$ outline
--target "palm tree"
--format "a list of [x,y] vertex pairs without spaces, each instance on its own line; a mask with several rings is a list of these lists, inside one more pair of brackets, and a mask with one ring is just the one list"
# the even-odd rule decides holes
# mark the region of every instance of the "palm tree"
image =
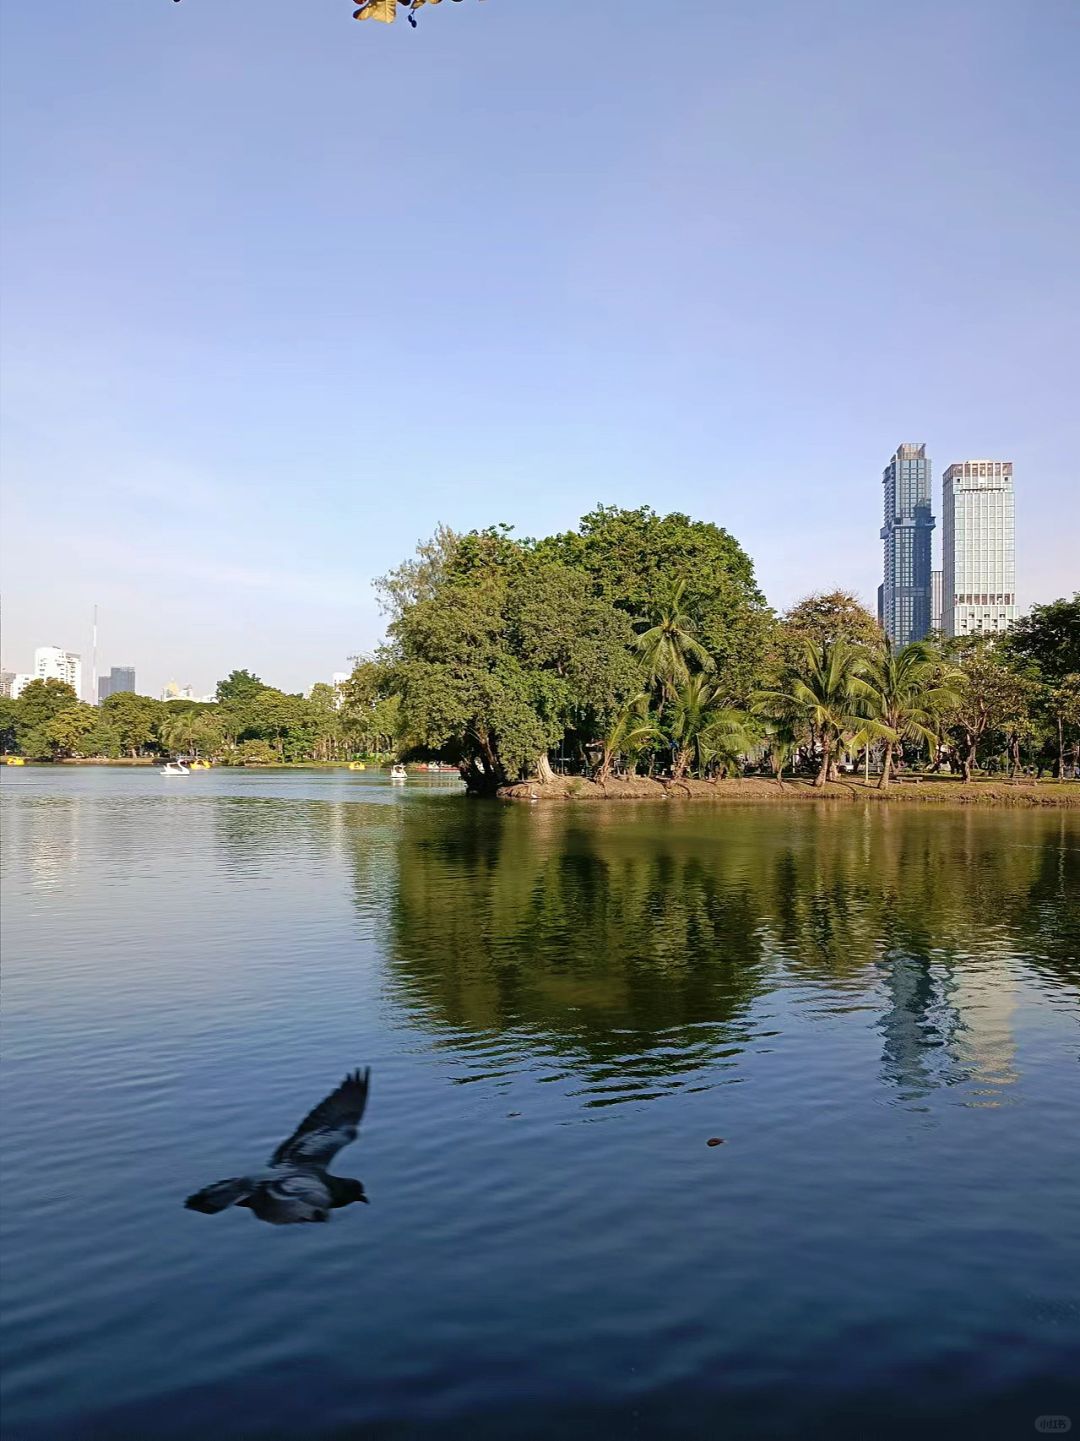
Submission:
[[941,658],[927,642],[914,642],[895,650],[887,638],[878,653],[870,658],[865,675],[867,690],[864,699],[865,713],[883,727],[884,752],[879,790],[890,785],[893,756],[897,745],[906,740],[921,740],[932,746],[937,738],[940,718],[957,704],[960,695],[950,684],[957,674],[942,665]]
[[814,731],[821,749],[821,763],[814,785],[821,789],[829,775],[831,766],[846,736],[882,737],[888,734],[888,728],[865,714],[864,706],[871,689],[864,677],[868,658],[861,649],[842,640],[817,644],[807,642],[799,672],[790,677],[785,690],[758,692],[754,699],[753,709],[778,722],[800,722]]
[[744,710],[732,707],[721,707],[714,712],[714,716],[705,733],[706,759],[719,765],[722,777],[728,770],[739,771],[746,756],[757,747],[761,745],[764,738],[763,729],[757,721]]
[[224,743],[224,738],[221,728],[212,717],[195,711],[185,711],[167,717],[160,725],[160,738],[169,749],[178,754],[190,754],[197,757],[200,753],[213,753],[219,750]]
[[177,754],[188,754],[193,747],[194,738],[198,730],[198,716],[196,712],[186,710],[175,714],[167,715],[162,721],[159,728],[160,738],[171,751]]
[[685,580],[680,579],[673,584],[661,599],[654,613],[654,624],[636,637],[635,644],[641,656],[646,677],[650,682],[659,683],[664,699],[670,698],[679,684],[684,683],[690,678],[692,664],[700,671],[713,671],[715,667],[712,658],[696,636],[696,622],[683,608],[687,586]]
[[754,743],[745,713],[723,705],[720,689],[708,674],[701,672],[689,676],[676,690],[672,704],[669,731],[675,750],[673,778],[680,781],[692,766],[700,772],[717,760],[726,768],[736,766],[740,758]]
[[601,758],[596,777],[598,782],[605,783],[610,776],[617,757],[624,756],[634,759],[648,745],[660,737],[661,731],[655,720],[648,712],[649,696],[643,692],[632,698],[616,716],[610,728],[601,741]]

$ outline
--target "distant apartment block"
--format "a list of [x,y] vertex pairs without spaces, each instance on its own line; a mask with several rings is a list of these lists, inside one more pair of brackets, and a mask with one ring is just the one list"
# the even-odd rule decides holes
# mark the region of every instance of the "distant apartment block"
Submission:
[[16,673],[13,677],[10,688],[10,699],[17,699],[29,683],[37,677],[30,673]]
[[98,678],[98,691],[97,700],[99,704],[111,694],[121,692],[135,692],[135,671],[133,667],[112,667],[108,676],[102,676]]
[[942,628],[943,614],[943,570],[934,568],[931,573],[931,631],[940,632]]
[[34,665],[33,678],[45,680],[56,679],[70,685],[81,699],[82,677],[82,667],[80,655],[52,646],[37,647],[34,653]]
[[180,685],[175,681],[170,681],[162,690],[160,697],[162,701],[174,701],[178,700],[191,701],[201,704],[208,704],[215,703],[217,699],[216,692],[204,695],[196,695],[191,685]]
[[949,637],[1007,631],[1017,618],[1015,581],[1013,464],[1009,461],[973,460],[951,465],[943,476],[943,597],[942,630]]
[[0,670],[0,697],[8,698],[11,697],[13,684],[16,679],[16,673],[5,670]]
[[880,533],[883,543],[884,577],[878,600],[879,619],[894,644],[901,645],[924,638],[931,628],[931,542],[933,529],[931,461],[927,457],[925,444],[903,443],[898,448],[883,473],[884,501],[884,524]]

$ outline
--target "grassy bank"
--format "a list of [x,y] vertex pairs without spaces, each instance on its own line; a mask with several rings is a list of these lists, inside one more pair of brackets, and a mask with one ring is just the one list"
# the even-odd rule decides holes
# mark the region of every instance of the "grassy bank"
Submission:
[[853,776],[817,789],[810,779],[786,779],[782,786],[765,778],[732,779],[715,782],[692,780],[673,782],[640,777],[613,779],[603,785],[577,777],[565,777],[548,784],[526,782],[506,787],[499,794],[506,799],[526,801],[684,800],[768,804],[808,801],[981,805],[1080,808],[1080,785],[1079,781],[981,779],[966,783],[957,778],[906,779],[894,782],[886,791]]

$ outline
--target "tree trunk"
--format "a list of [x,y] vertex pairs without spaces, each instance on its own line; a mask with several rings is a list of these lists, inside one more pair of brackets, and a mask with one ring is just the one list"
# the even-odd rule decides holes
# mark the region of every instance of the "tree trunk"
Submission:
[[1058,744],[1057,776],[1059,780],[1064,779],[1064,751],[1063,728],[1063,720],[1060,714],[1057,718]]
[[538,757],[535,763],[536,779],[542,784],[551,784],[555,779],[555,775],[551,766],[547,753],[545,752]]
[[878,785],[878,789],[885,789],[889,787],[891,776],[891,769],[893,750],[893,742],[886,740],[884,750],[882,764],[882,771]]
[[814,783],[815,788],[823,788],[831,768],[831,756],[829,744],[823,735],[822,742],[823,752],[819,771]]

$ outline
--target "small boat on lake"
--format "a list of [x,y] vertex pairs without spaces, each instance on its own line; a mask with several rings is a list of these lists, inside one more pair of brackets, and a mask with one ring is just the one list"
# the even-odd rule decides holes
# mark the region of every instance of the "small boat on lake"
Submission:
[[392,780],[399,781],[404,781],[407,777],[407,772],[406,767],[402,764],[398,763],[391,766],[390,771],[390,776]]
[[366,766],[364,762],[354,761],[349,763],[348,768],[351,771],[366,771]]
[[190,768],[181,761],[177,760],[167,762],[161,769],[161,774],[167,776],[174,776],[181,775],[185,776],[190,774]]

